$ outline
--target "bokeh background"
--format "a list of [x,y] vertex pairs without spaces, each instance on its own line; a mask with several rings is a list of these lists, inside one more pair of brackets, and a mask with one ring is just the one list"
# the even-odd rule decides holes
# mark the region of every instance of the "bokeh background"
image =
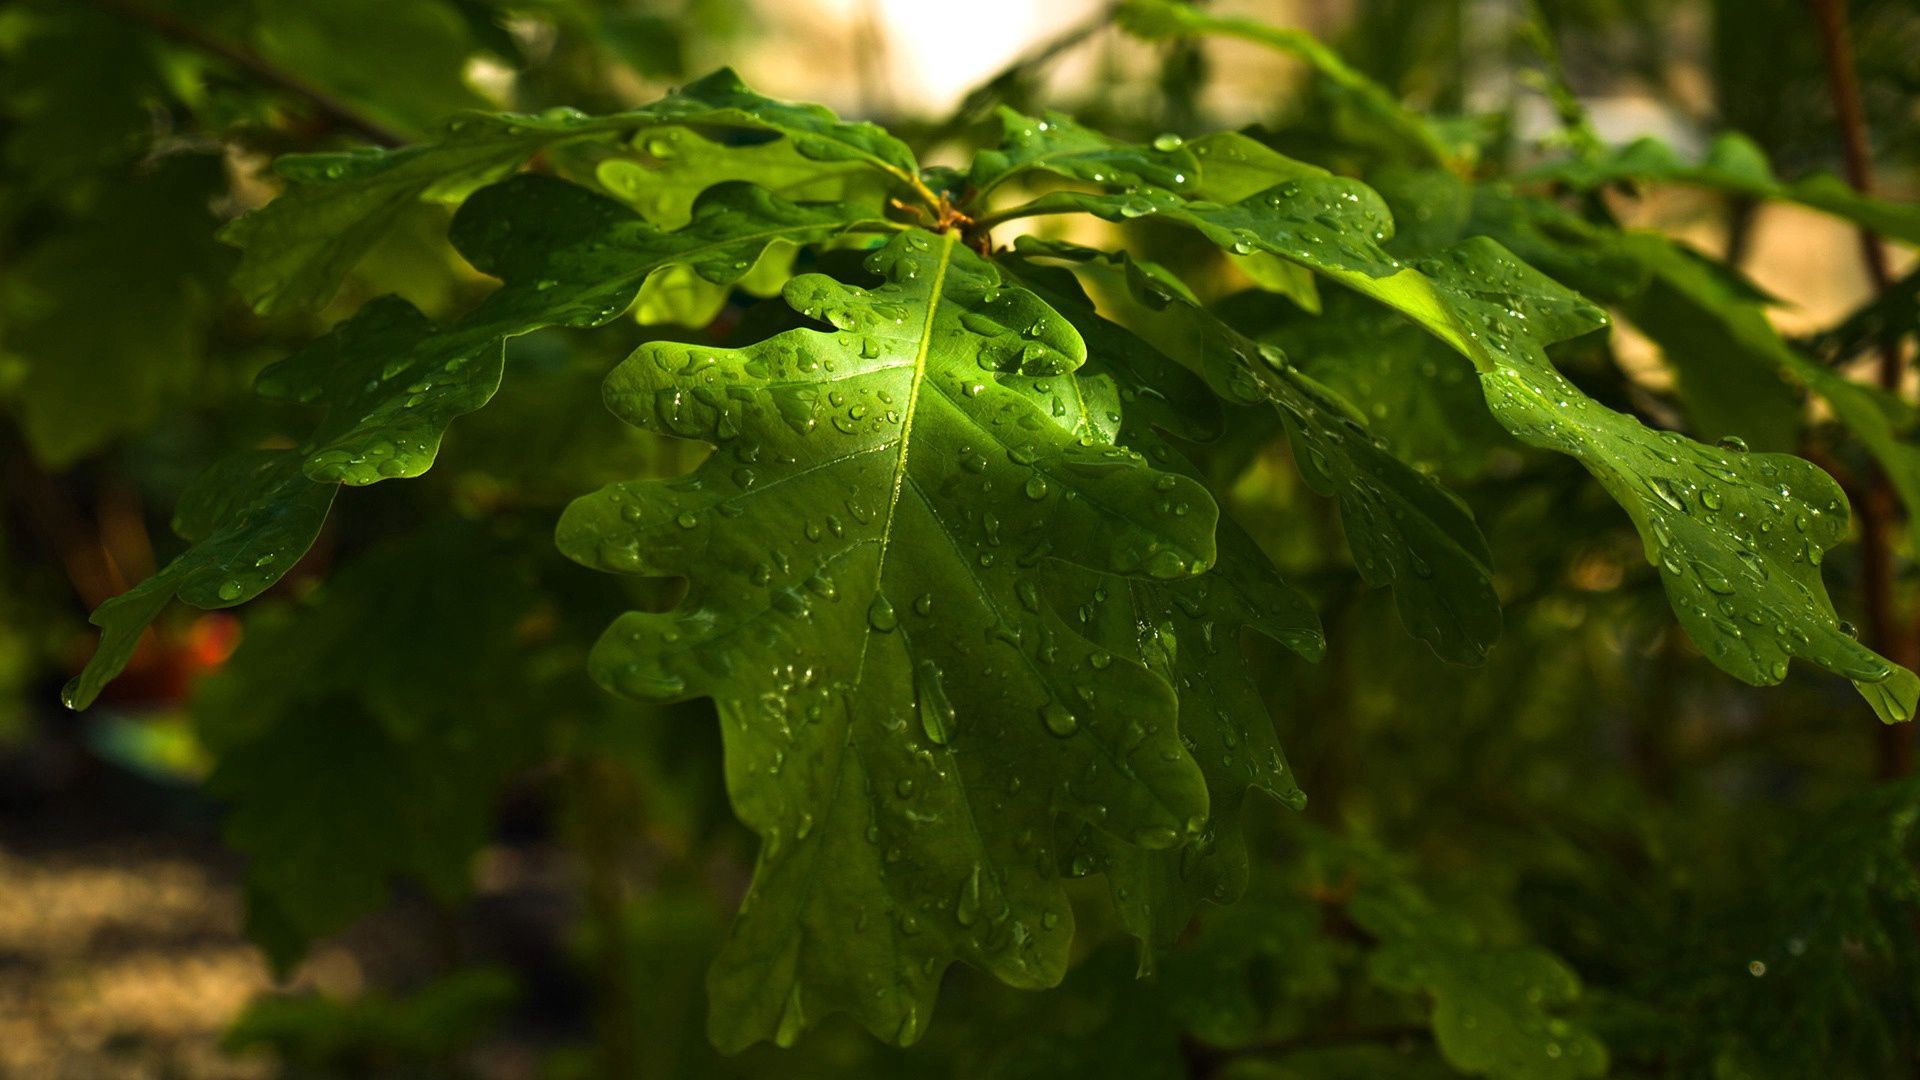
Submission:
[[[356,271],[339,301],[315,318],[253,316],[224,285],[234,255],[213,238],[218,225],[273,196],[272,156],[363,142],[366,132],[314,105],[314,90],[396,138],[418,138],[460,108],[616,110],[726,63],[758,90],[886,123],[950,164],[988,135],[985,107],[1058,108],[1127,136],[1299,122],[1312,74],[1285,56],[1238,42],[1150,45],[1117,33],[1094,0],[139,0],[0,0],[0,1076],[584,1075],[609,1027],[628,1029],[649,1076],[710,1076],[700,1041],[700,972],[752,852],[726,812],[709,716],[644,714],[602,701],[579,674],[579,650],[624,598],[558,563],[544,539],[563,499],[635,466],[685,465],[685,451],[624,432],[597,408],[596,375],[625,346],[543,336],[516,344],[510,377],[519,399],[461,424],[432,478],[348,494],[313,554],[269,597],[242,614],[170,611],[98,709],[68,714],[57,693],[92,648],[86,613],[179,550],[164,524],[181,487],[222,449],[272,435],[279,417],[246,394],[251,374],[372,296],[397,291],[436,315],[460,310],[486,287],[444,244],[445,212],[424,205]],[[1685,655],[1621,518],[1598,497],[1550,507],[1510,499],[1515,468],[1461,476],[1523,600],[1491,670],[1461,675],[1416,652],[1381,597],[1357,589],[1314,541],[1334,527],[1277,465],[1236,493],[1325,611],[1335,653],[1311,676],[1274,655],[1271,703],[1320,816],[1386,836],[1415,827],[1466,836],[1535,799],[1583,800],[1593,815],[1559,841],[1594,846],[1706,848],[1732,817],[1784,822],[1873,769],[1870,720],[1829,685],[1795,682],[1763,699]],[[1653,134],[1692,156],[1728,128],[1751,134],[1786,177],[1841,167],[1818,41],[1798,0],[1225,0],[1211,7],[1313,32],[1417,109],[1485,118],[1510,161],[1539,155],[1558,128],[1528,28],[1544,24],[1599,133],[1610,143]],[[1620,217],[1737,257],[1795,336],[1828,326],[1870,296],[1852,227],[1809,211],[1669,188],[1618,202]],[[1920,162],[1920,9],[1909,0],[1853,0],[1854,39],[1882,194],[1913,199]],[[306,926],[340,924],[282,976],[244,932],[249,873],[289,880],[330,859],[368,863],[348,886],[386,899],[311,915]],[[362,803],[310,852],[286,852],[275,815],[332,814],[341,800]],[[1647,395],[1671,385],[1654,346],[1622,331],[1617,352]],[[418,834],[469,853],[427,875],[382,851]],[[379,709],[399,708],[418,726],[341,749]],[[872,1068],[852,1036],[804,1060],[820,1070]],[[306,601],[323,588],[356,642],[336,648]],[[288,762],[273,782],[222,766],[252,753]],[[1581,530],[1578,550],[1538,550],[1543,521]],[[477,791],[435,786],[447,761],[486,779]],[[313,694],[292,705],[266,691],[290,677]],[[377,760],[380,783],[365,783],[338,755]],[[1630,773],[1633,784],[1600,783],[1581,762]],[[726,1066],[752,1075],[795,1066],[758,1058]],[[540,429],[554,409],[580,420],[564,433]],[[1845,609],[1855,572],[1832,570]],[[307,649],[314,668],[274,666]],[[716,325],[747,317],[744,297]]]

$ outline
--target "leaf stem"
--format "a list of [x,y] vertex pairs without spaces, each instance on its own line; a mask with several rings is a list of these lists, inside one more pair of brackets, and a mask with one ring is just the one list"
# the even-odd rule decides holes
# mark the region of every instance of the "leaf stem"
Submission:
[[242,45],[217,37],[200,27],[131,0],[87,0],[97,8],[163,37],[225,61],[257,82],[303,100],[337,126],[352,131],[383,147],[400,147],[412,141],[407,135],[362,113],[357,108],[301,76],[281,68]]

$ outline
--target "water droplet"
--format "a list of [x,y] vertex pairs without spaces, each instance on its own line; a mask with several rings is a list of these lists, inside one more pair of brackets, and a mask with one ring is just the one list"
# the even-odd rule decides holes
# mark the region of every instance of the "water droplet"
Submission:
[[953,731],[957,714],[944,688],[942,671],[933,660],[922,660],[917,667],[917,703],[923,730],[929,740],[937,745],[947,745]]
[[869,606],[867,616],[870,627],[879,633],[890,633],[898,626],[898,617],[892,605],[885,595],[876,593]]

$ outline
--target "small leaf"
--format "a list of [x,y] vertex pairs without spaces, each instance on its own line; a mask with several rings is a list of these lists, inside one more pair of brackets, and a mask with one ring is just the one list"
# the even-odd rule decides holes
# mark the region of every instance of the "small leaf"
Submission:
[[1031,170],[1042,170],[1116,191],[1144,186],[1174,190],[1185,190],[1199,176],[1199,162],[1178,136],[1162,135],[1150,146],[1134,145],[1088,129],[1063,114],[1051,112],[1036,120],[1004,107],[998,111],[1003,131],[1000,147],[980,151],[975,157],[967,180],[976,201],[1008,181]]
[[1590,1031],[1552,1014],[1577,999],[1579,983],[1573,972],[1554,955],[1535,948],[1490,949],[1458,946],[1431,937],[1385,943],[1368,958],[1368,971],[1375,982],[1390,989],[1428,994],[1433,1000],[1432,1027],[1441,1052],[1452,1066],[1469,1073],[1509,1080],[1571,1080],[1605,1075],[1609,1063],[1604,1045]]
[[861,160],[836,162],[820,161],[801,153],[791,138],[737,145],[707,139],[691,130],[672,127],[649,127],[625,143],[596,148],[605,155],[593,168],[594,179],[610,194],[630,204],[650,222],[663,229],[677,229],[690,221],[697,198],[711,187],[731,181],[747,181],[787,202],[833,202],[861,206],[877,218],[887,192],[887,175]]
[[69,708],[84,709],[93,702],[103,686],[126,666],[143,631],[175,596],[202,609],[231,607],[258,595],[285,574],[315,540],[333,499],[335,485],[313,483],[301,473],[298,453],[281,450],[247,452],[210,468],[185,495],[175,525],[194,545],[136,587],[99,605],[89,620],[103,631],[98,647],[82,672],[66,685],[62,697]]

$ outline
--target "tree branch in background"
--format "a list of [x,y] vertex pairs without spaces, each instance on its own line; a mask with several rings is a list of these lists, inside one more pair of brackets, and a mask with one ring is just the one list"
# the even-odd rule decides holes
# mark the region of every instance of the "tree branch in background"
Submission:
[[923,143],[929,146],[938,145],[986,116],[993,106],[1003,100],[1009,87],[1020,79],[1027,78],[1062,54],[1076,47],[1111,24],[1119,4],[1105,4],[1084,20],[1022,54],[969,92],[950,116],[932,129]]
[[338,127],[353,132],[378,145],[394,148],[412,141],[406,134],[360,112],[356,107],[298,75],[281,68],[242,45],[219,38],[200,27],[130,0],[89,0],[95,7],[159,36],[217,58],[235,67],[253,81],[300,99]]
[[[1913,663],[1915,635],[1904,631],[1894,612],[1894,572],[1890,531],[1896,501],[1886,472],[1876,466],[1870,473],[1864,497],[1857,501],[1862,531],[1863,579],[1869,632],[1875,648],[1904,666]],[[1808,0],[1818,27],[1831,97],[1842,136],[1846,172],[1850,184],[1863,195],[1872,193],[1874,169],[1849,30],[1846,0]],[[1914,772],[1915,733],[1885,725],[1878,733],[1878,772],[1883,779],[1902,777]],[[1884,241],[1869,228],[1859,230],[1862,257],[1876,295],[1884,295],[1893,283]],[[1904,373],[1898,341],[1883,336],[1879,343],[1878,381],[1883,390],[1899,395]]]

